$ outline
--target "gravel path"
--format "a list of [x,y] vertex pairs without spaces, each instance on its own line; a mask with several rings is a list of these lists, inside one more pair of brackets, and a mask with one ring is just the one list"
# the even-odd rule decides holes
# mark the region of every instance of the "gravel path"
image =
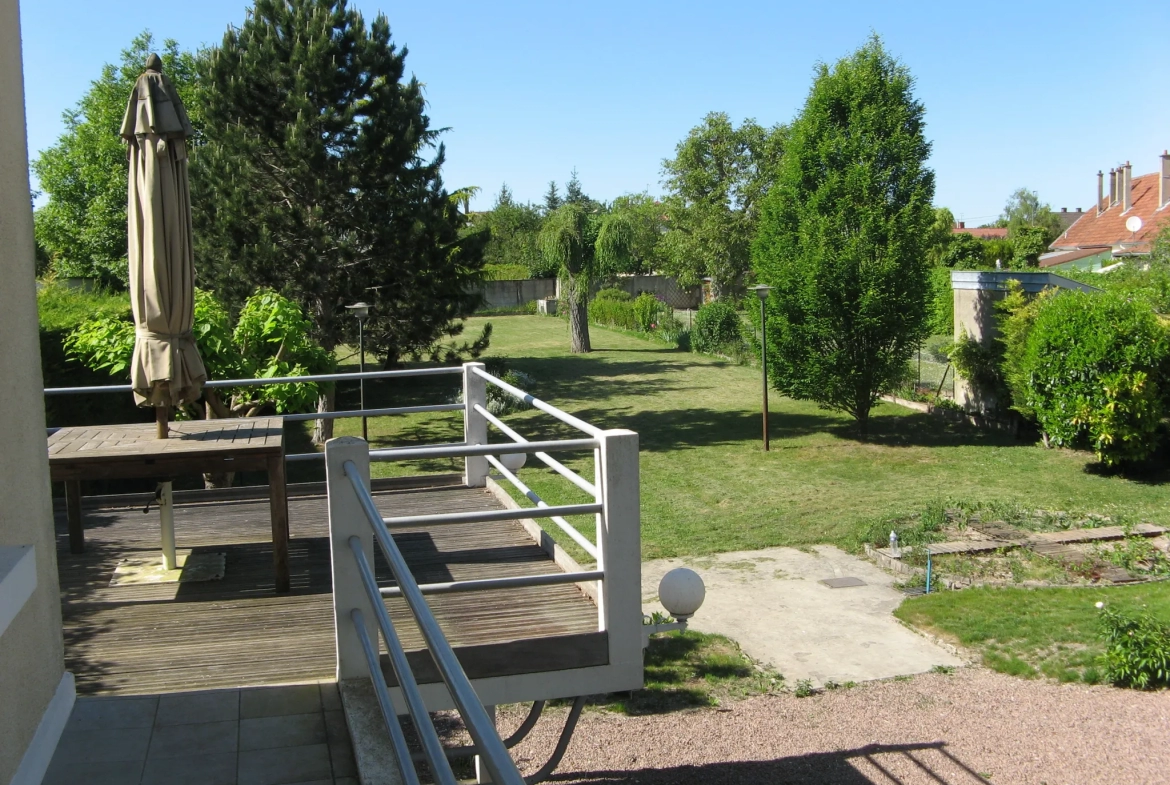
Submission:
[[[836,785],[993,783],[1138,785],[1170,782],[1170,692],[1150,693],[1018,679],[971,667],[951,674],[925,674],[911,679],[876,682],[799,699],[788,693],[748,699],[722,707],[634,718],[590,709],[584,714],[568,752],[552,781],[595,784],[612,783],[832,783]],[[553,747],[566,710],[549,710],[528,739],[513,751],[525,774],[539,768]],[[506,734],[518,725],[525,713],[515,707],[500,711],[500,730]]]

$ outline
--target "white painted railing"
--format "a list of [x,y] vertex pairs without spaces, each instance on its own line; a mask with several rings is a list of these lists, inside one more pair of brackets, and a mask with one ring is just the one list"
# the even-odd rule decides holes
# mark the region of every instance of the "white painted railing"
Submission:
[[[464,442],[460,444],[370,451],[365,441],[347,436],[327,442],[325,454],[333,562],[335,617],[339,679],[373,677],[375,690],[387,692],[381,703],[392,735],[395,711],[412,714],[423,737],[409,691],[425,693],[428,685],[410,687],[410,673],[400,673],[391,656],[400,687],[389,690],[382,681],[364,619],[377,618],[389,649],[396,637],[381,599],[388,596],[404,596],[415,615],[429,616],[424,595],[577,583],[594,583],[599,632],[607,633],[609,656],[591,685],[584,672],[556,671],[506,679],[525,691],[514,695],[498,683],[484,686],[491,694],[472,707],[467,696],[459,697],[443,675],[450,697],[469,725],[477,752],[491,768],[489,749],[500,741],[497,735],[481,744],[472,725],[483,704],[562,697],[607,691],[620,682],[627,689],[642,683],[642,629],[640,567],[638,436],[631,431],[598,429],[493,377],[478,362],[464,365]],[[390,535],[395,528],[484,523],[518,518],[549,519],[597,562],[594,568],[562,572],[416,584]],[[369,462],[463,457],[467,486],[485,486],[490,467],[535,505],[518,509],[382,517],[369,491]],[[487,410],[486,384],[494,384],[528,404],[585,433],[586,438],[530,442]],[[592,498],[584,503],[550,505],[531,490],[507,464],[506,455],[533,455]],[[463,673],[445,641],[427,634],[425,618],[418,622],[441,674],[445,667],[457,682]],[[556,452],[593,450],[594,482],[585,480],[551,455]],[[382,550],[398,585],[375,587],[369,566],[375,541]],[[576,704],[552,758],[529,782],[547,777],[563,755],[581,706]],[[594,515],[594,538],[586,537],[565,519],[581,515]],[[489,443],[489,424],[509,438],[507,442]],[[403,711],[395,709],[391,694],[396,692]]]

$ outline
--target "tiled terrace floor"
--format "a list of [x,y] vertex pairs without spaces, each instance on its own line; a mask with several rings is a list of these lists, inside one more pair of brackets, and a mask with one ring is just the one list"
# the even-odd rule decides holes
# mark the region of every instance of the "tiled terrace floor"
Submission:
[[357,785],[356,767],[335,682],[321,682],[298,685],[137,696],[79,697],[44,781],[44,785]]

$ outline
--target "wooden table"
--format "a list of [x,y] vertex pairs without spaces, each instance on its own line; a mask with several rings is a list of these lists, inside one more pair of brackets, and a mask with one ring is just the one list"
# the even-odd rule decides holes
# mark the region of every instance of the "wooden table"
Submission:
[[269,477],[271,522],[276,591],[285,593],[290,587],[288,556],[289,525],[284,462],[283,421],[280,417],[227,420],[203,420],[172,423],[169,439],[157,439],[155,423],[61,428],[49,437],[48,446],[51,480],[65,482],[70,548],[72,553],[84,552],[80,481],[85,480],[139,478],[170,478],[182,475],[244,471],[266,471]]

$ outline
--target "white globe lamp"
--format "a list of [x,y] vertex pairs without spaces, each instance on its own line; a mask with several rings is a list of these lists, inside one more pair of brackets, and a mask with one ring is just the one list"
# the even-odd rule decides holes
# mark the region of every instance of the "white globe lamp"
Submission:
[[500,461],[509,471],[514,473],[518,471],[526,464],[526,453],[509,453],[500,456]]
[[677,620],[684,621],[691,617],[703,603],[705,596],[705,588],[702,578],[694,571],[680,566],[667,572],[660,581],[658,592],[659,598],[664,608]]

